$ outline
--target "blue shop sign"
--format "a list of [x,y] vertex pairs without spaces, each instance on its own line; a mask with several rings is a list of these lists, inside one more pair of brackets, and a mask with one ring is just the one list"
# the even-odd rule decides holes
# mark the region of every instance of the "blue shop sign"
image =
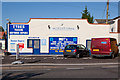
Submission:
[[66,45],[73,44],[77,44],[77,37],[49,37],[49,53],[52,54],[63,54],[63,51]]
[[9,34],[12,35],[29,35],[29,25],[27,24],[10,24],[9,27]]

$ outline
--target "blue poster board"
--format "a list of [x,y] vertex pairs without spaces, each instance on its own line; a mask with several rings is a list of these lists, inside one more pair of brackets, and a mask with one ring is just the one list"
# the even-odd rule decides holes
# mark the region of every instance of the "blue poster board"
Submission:
[[63,54],[63,49],[64,49],[66,45],[71,44],[77,44],[77,37],[49,37],[49,53],[52,54]]
[[27,24],[10,24],[9,27],[9,34],[12,35],[29,35],[29,25]]

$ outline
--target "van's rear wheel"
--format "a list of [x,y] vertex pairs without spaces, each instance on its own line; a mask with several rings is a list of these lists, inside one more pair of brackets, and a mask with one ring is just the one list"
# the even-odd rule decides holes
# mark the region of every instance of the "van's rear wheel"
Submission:
[[114,59],[115,57],[114,53],[111,54],[111,59]]
[[92,58],[96,58],[96,56],[91,55]]

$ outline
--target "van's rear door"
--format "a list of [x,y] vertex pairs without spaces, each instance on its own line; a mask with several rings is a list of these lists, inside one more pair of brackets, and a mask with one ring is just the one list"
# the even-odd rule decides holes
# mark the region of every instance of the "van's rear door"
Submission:
[[92,43],[92,51],[95,52],[100,52],[105,53],[103,52],[108,52],[110,48],[110,42],[109,44],[110,39],[108,38],[109,39],[103,38],[94,38],[96,39],[91,39],[93,40]]

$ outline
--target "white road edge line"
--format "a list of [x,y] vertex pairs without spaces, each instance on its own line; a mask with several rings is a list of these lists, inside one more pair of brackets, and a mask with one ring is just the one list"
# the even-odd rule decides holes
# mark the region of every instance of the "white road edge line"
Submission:
[[[33,69],[29,69],[21,70],[23,69],[19,70],[2,70],[5,71],[37,71],[35,70],[39,71],[36,69],[37,70]],[[38,69],[41,70],[52,70],[50,69]]]
[[120,64],[120,63],[87,63],[75,64],[59,64],[47,63],[39,63],[37,64],[22,64],[18,65],[6,64],[1,64],[0,67],[5,66],[30,66],[28,65],[35,66],[36,65],[37,66],[41,65],[42,66],[52,65],[50,66],[55,65],[65,65],[67,66],[72,65],[70,66],[74,65],[78,66],[77,65],[79,66],[80,64],[81,66],[84,65],[89,65],[87,66],[92,65],[113,65],[111,64],[116,65]]
[[101,68],[117,68],[119,66],[104,66]]
[[80,70],[85,68],[83,67],[79,68],[65,68],[68,70]]

